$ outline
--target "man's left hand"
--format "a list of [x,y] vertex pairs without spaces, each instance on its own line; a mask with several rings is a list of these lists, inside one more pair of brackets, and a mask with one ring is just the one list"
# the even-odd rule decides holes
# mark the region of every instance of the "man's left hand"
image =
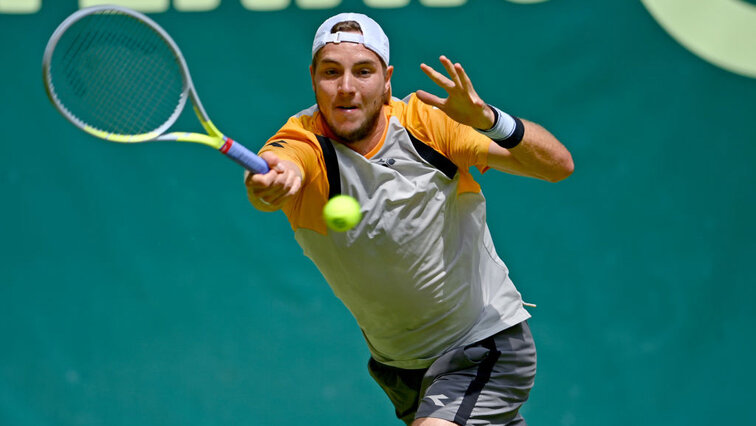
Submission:
[[421,90],[416,91],[417,97],[424,103],[437,107],[454,120],[460,123],[484,130],[490,129],[494,124],[495,117],[494,113],[475,91],[467,74],[459,63],[454,64],[445,56],[441,56],[440,61],[446,70],[448,77],[425,64],[421,64],[421,68],[433,81],[447,92],[448,98],[442,98]]

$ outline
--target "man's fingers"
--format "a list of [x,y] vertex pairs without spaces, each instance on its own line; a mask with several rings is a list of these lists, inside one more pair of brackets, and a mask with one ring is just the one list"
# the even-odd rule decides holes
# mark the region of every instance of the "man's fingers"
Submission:
[[260,154],[260,158],[261,158],[266,161],[270,169],[278,168],[276,167],[280,164],[280,160],[277,155],[276,156],[273,152],[267,151]]
[[445,56],[443,55],[439,58],[447,72],[452,82],[454,83],[455,87],[461,87],[462,85],[458,74],[454,64]]
[[447,91],[451,90],[455,87],[455,83],[448,78],[431,67],[423,63],[421,64],[421,68],[426,75],[435,83]]
[[302,177],[297,167],[289,162],[281,160],[274,154],[270,152],[263,152],[260,156],[268,163],[270,170],[264,174],[247,174],[246,182],[250,196],[255,198],[259,203],[269,207],[265,210],[277,209],[281,207],[286,201],[299,192],[302,186]]
[[273,170],[263,175],[254,175],[250,180],[252,192],[256,197],[265,203],[271,205],[276,205],[284,199],[297,193],[301,187],[301,177],[292,171],[284,171],[279,163]]
[[278,205],[287,198],[297,193],[301,185],[301,180],[298,176],[290,175],[283,178],[284,180],[277,182],[275,186],[262,197],[271,205]]
[[421,101],[427,104],[434,106],[438,108],[442,108],[445,104],[445,100],[439,97],[422,90],[417,90],[416,95]]
[[251,174],[248,176],[248,180],[253,188],[261,188],[270,186],[276,177],[280,173],[274,169],[272,169],[268,172],[263,174]]
[[297,194],[300,189],[302,184],[302,180],[301,177],[297,176],[293,176],[292,179],[293,181],[291,185],[290,184],[290,189],[287,195],[291,196],[292,195]]
[[288,196],[292,196],[298,193],[301,187],[301,179],[294,184],[289,192]]
[[469,77],[466,73],[461,64],[455,64],[455,68],[460,78],[461,84],[463,88],[464,88],[466,92],[474,92],[474,87],[473,89],[472,83]]

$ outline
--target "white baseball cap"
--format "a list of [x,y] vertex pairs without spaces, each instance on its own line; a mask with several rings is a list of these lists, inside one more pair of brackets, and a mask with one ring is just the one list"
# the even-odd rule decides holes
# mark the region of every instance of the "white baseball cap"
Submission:
[[[383,60],[385,65],[389,65],[389,41],[379,24],[369,17],[363,14],[355,13],[341,13],[330,18],[323,22],[316,32],[312,48],[312,58],[314,58],[318,50],[328,43],[334,43],[347,42],[364,44],[363,45],[374,52]],[[348,32],[342,32],[330,33],[333,26],[344,21],[354,21],[358,23],[363,34]]]

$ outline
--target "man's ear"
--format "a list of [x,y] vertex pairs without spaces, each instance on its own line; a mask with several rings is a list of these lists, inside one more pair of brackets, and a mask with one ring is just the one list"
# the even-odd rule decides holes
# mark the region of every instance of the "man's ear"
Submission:
[[313,90],[314,93],[315,91],[315,78],[314,69],[313,65],[310,65],[309,68],[311,79],[311,83]]
[[393,66],[389,66],[386,68],[385,83],[385,89],[386,97],[384,101],[385,104],[389,104],[392,96],[391,81],[391,77],[393,73]]

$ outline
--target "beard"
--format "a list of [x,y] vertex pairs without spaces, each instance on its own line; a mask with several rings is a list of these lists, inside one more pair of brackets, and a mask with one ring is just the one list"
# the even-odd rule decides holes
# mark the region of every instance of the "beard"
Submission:
[[[357,128],[350,131],[341,130],[333,123],[328,115],[323,114],[326,123],[333,134],[343,143],[347,144],[363,140],[373,132],[377,126],[382,110],[383,103],[388,103],[386,94],[380,98],[375,100],[368,105],[365,110],[365,117],[362,122]],[[320,107],[320,103],[316,96],[316,101],[322,114],[323,109]]]

